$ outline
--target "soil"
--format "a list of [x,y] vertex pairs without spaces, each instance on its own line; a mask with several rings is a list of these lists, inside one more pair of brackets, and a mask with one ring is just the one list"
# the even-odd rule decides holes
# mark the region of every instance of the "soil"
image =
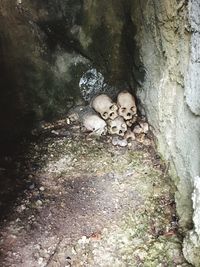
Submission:
[[1,160],[0,172],[1,184],[0,204],[2,215],[0,234],[0,267],[65,267],[69,266],[100,267],[127,267],[131,266],[158,267],[186,267],[191,266],[185,260],[182,254],[182,238],[180,232],[174,199],[175,189],[167,173],[167,168],[155,151],[153,142],[148,135],[139,135],[135,141],[129,141],[127,147],[112,146],[111,136],[97,137],[82,132],[79,125],[67,125],[58,123],[45,125],[40,132],[34,133],[34,140],[20,145],[24,150],[20,152],[16,151],[10,156],[4,156]]

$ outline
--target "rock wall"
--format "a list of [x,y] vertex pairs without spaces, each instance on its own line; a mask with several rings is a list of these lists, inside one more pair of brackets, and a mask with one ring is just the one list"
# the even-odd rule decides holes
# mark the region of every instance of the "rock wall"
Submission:
[[194,181],[199,179],[200,169],[200,115],[199,111],[200,107],[199,97],[200,92],[199,43],[200,4],[196,1],[192,0],[188,2],[186,1],[165,0],[163,1],[136,1],[132,10],[132,19],[135,25],[138,25],[136,37],[137,43],[140,48],[140,56],[146,71],[146,75],[142,90],[137,89],[137,95],[140,99],[157,138],[158,148],[165,160],[169,161],[171,173],[177,188],[176,199],[177,209],[180,219],[180,224],[185,232],[193,227],[194,229],[185,240],[184,244],[184,253],[189,262],[196,266],[200,266],[199,248],[200,248],[200,238],[198,230],[200,225],[199,211],[196,204],[192,203],[192,192],[194,195],[195,203],[199,202],[199,183],[194,186]]
[[81,1],[28,1],[19,0],[15,1],[1,0],[0,5],[0,69],[1,74],[0,85],[1,89],[0,94],[0,101],[1,141],[5,137],[11,137],[22,134],[27,130],[29,131],[34,124],[44,119],[50,119],[63,114],[80,98],[80,93],[78,84],[81,74],[88,69],[91,63],[82,49],[75,37],[75,31],[72,31],[73,27],[81,23],[82,6]]

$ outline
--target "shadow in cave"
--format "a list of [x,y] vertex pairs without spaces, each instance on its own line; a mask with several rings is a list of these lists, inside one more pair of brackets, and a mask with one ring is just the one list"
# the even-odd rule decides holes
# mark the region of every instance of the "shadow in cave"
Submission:
[[145,78],[145,69],[140,59],[140,49],[136,43],[135,37],[137,32],[137,28],[134,24],[131,17],[131,12],[132,8],[131,7],[132,3],[129,1],[124,4],[125,3],[122,3],[123,17],[124,24],[122,30],[120,48],[121,52],[120,54],[122,58],[121,61],[125,63],[123,64],[125,65],[123,69],[125,70],[123,75],[129,86],[129,87],[134,95],[136,94],[136,88],[141,88]]
[[[0,148],[0,223],[7,219],[13,212],[19,200],[24,194],[24,190],[29,187],[32,182],[34,182],[27,178],[28,162],[26,158],[26,154],[28,150],[28,143],[24,141],[20,138],[6,140],[1,137]],[[32,167],[37,168],[37,165]],[[1,141],[4,140],[4,142]]]
[[27,186],[25,179],[26,175],[22,172],[23,160],[27,149],[26,145],[21,146],[22,139],[20,136],[25,129],[28,131],[32,125],[32,119],[30,115],[25,114],[22,118],[23,100],[19,93],[17,93],[18,85],[16,81],[17,77],[16,71],[14,67],[12,56],[5,53],[8,41],[1,31],[0,33],[0,74],[1,72],[0,87],[0,127],[0,222],[7,218],[12,211],[17,199],[22,193]]

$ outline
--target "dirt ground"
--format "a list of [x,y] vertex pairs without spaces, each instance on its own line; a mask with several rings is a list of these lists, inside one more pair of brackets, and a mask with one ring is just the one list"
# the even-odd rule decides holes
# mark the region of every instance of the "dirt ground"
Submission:
[[174,196],[174,188],[167,173],[167,169],[155,151],[151,142],[148,138],[143,136],[143,142],[135,141],[130,141],[127,147],[113,146],[109,136],[98,138],[82,133],[78,125],[70,125],[63,127],[56,127],[50,125],[38,135],[36,133],[35,141],[31,141],[23,152],[23,156],[19,153],[12,157],[4,157],[0,171],[1,184],[0,205],[2,216],[0,232],[0,267],[80,267],[140,267],[186,267],[191,266],[184,259],[181,251],[182,247],[182,241],[175,209]]

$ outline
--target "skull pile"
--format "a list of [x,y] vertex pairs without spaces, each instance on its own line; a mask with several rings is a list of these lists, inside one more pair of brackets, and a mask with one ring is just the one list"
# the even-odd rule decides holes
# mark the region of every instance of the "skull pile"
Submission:
[[106,121],[109,135],[110,134],[118,135],[120,136],[124,136],[127,131],[127,127],[131,127],[134,122],[136,122],[137,118],[137,108],[135,103],[135,99],[128,91],[124,91],[119,93],[117,99],[117,103],[114,103],[110,97],[104,94],[99,95],[93,99],[93,100],[91,104],[92,108]]
[[130,139],[134,140],[135,134],[147,133],[148,129],[148,124],[143,121],[139,121],[137,115],[137,109],[135,99],[133,95],[127,91],[123,91],[118,94],[117,99],[117,103],[114,103],[112,99],[106,94],[101,94],[97,96],[92,100],[91,104],[92,110],[96,111],[96,115],[92,114],[87,115],[83,120],[83,124],[86,129],[98,135],[104,135],[108,132],[110,134],[115,136],[119,136],[119,138]]

